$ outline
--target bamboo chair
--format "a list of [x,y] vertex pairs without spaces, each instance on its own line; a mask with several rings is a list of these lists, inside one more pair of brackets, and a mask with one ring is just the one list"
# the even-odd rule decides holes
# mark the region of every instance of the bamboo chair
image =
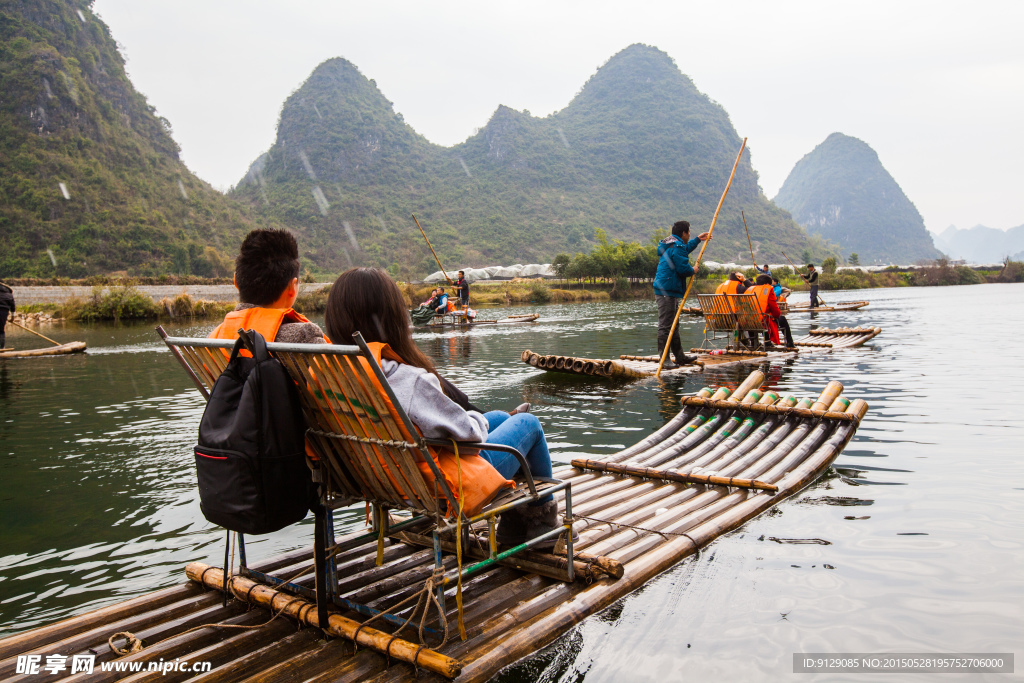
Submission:
[[744,348],[751,350],[761,350],[763,346],[761,334],[767,330],[763,314],[758,304],[756,294],[698,294],[698,300],[705,318],[705,337],[702,348],[720,339],[719,333],[724,333],[727,339],[736,340],[737,349],[740,348],[742,335],[748,332],[753,333],[757,341],[755,346],[744,345]]
[[[431,526],[436,574],[444,574],[435,582],[441,617],[445,618],[445,590],[463,579],[564,533],[567,557],[573,557],[571,483],[532,475],[523,454],[505,445],[458,442],[462,452],[482,450],[508,452],[519,461],[522,486],[499,496],[473,517],[459,510],[458,500],[429,453],[430,447],[452,448],[451,440],[428,439],[421,436],[393,393],[387,379],[359,332],[354,334],[355,346],[267,343],[267,350],[285,366],[297,385],[308,427],[307,442],[320,457],[314,468],[314,480],[319,484],[320,504],[315,512],[314,541],[316,591],[246,568],[243,544],[239,534],[242,574],[316,600],[322,623],[326,623],[328,602],[374,617],[379,611],[343,598],[333,589],[337,586],[333,554],[378,540],[377,565],[382,564],[383,538],[414,527]],[[564,525],[510,549],[498,552],[495,530],[497,515],[563,490],[565,498]],[[207,400],[217,378],[228,364],[224,351],[234,347],[234,340],[170,337],[160,326],[157,331]],[[442,537],[454,535],[461,525],[463,545],[467,544],[470,524],[486,522],[489,529],[489,557],[473,564],[445,572],[442,557]],[[373,530],[335,543],[331,510],[364,501],[372,506]],[[425,460],[434,476],[435,486],[429,487],[416,464]],[[389,510],[403,510],[413,513],[411,518],[393,524]],[[566,562],[564,581],[574,581],[574,562]],[[382,618],[398,626],[404,621],[391,614]],[[373,379],[359,361],[360,357],[370,366]],[[249,337],[239,330],[249,347]]]

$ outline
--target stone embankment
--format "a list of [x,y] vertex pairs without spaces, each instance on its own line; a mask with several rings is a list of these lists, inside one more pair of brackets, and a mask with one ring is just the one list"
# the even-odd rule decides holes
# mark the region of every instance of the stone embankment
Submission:
[[[237,301],[237,291],[233,285],[139,285],[134,288],[157,301],[166,298],[173,298],[183,293],[187,294],[194,300],[221,301]],[[17,305],[61,303],[73,298],[86,299],[93,296],[94,288],[90,286],[13,286],[12,288]],[[300,293],[307,293],[329,285],[332,283],[302,283],[300,287]],[[109,287],[103,287],[103,293],[109,291]]]

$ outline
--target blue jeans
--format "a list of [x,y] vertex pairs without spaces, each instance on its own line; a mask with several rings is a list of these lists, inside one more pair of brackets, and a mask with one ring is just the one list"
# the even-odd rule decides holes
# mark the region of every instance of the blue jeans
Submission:
[[[523,454],[534,477],[552,477],[553,471],[550,456],[541,424],[534,414],[522,413],[513,416],[501,411],[492,411],[485,414],[489,425],[489,431],[485,442],[514,447]],[[511,479],[520,469],[519,461],[511,454],[500,451],[483,451],[479,454],[490,462],[504,478]],[[552,496],[547,496],[532,504],[538,505],[552,500]]]

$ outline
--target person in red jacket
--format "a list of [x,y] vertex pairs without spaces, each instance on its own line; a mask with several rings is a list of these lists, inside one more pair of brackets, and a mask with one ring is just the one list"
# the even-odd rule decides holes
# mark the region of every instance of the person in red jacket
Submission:
[[774,290],[773,280],[771,276],[762,274],[758,276],[753,287],[747,289],[747,293],[754,293],[758,299],[759,306],[764,315],[764,319],[767,329],[766,336],[771,343],[780,344],[779,330],[781,325],[787,337],[787,345],[793,347],[792,335],[788,323],[781,313]]

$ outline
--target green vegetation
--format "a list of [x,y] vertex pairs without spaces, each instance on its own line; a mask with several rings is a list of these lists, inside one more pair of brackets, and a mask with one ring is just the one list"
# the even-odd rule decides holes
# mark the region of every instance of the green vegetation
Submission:
[[25,0],[0,4],[0,212],[0,231],[4,242],[0,257],[0,277],[78,278],[93,274],[126,271],[134,275],[189,274],[204,276],[229,275],[233,269],[230,260],[243,234],[255,224],[246,209],[198,179],[180,162],[170,126],[132,86],[113,37],[85,0]]
[[[500,105],[484,128],[461,144],[448,148],[432,144],[407,125],[374,83],[341,57],[326,61],[284,102],[275,144],[255,161],[230,196],[246,202],[264,218],[282,223],[299,233],[306,265],[334,273],[353,264],[382,266],[399,279],[417,279],[437,269],[409,215],[416,213],[445,265],[475,266],[546,261],[559,252],[587,252],[600,246],[599,229],[615,240],[646,242],[654,231],[686,218],[699,230],[707,229],[741,143],[724,109],[699,91],[664,52],[644,45],[632,45],[610,59],[588,81],[566,108],[542,119]],[[730,261],[748,250],[740,212],[745,211],[759,258],[779,260],[783,249],[798,253],[806,247],[814,257],[826,255],[823,240],[810,242],[805,232],[762,195],[748,152],[744,153],[707,258]]]
[[[810,232],[837,244],[842,255],[855,253],[867,263],[894,262],[907,264],[941,257],[918,211],[883,166],[874,150],[861,140],[838,133],[834,133],[796,164],[774,200],[777,205],[791,212],[796,221]],[[805,263],[811,259],[804,255]]]

